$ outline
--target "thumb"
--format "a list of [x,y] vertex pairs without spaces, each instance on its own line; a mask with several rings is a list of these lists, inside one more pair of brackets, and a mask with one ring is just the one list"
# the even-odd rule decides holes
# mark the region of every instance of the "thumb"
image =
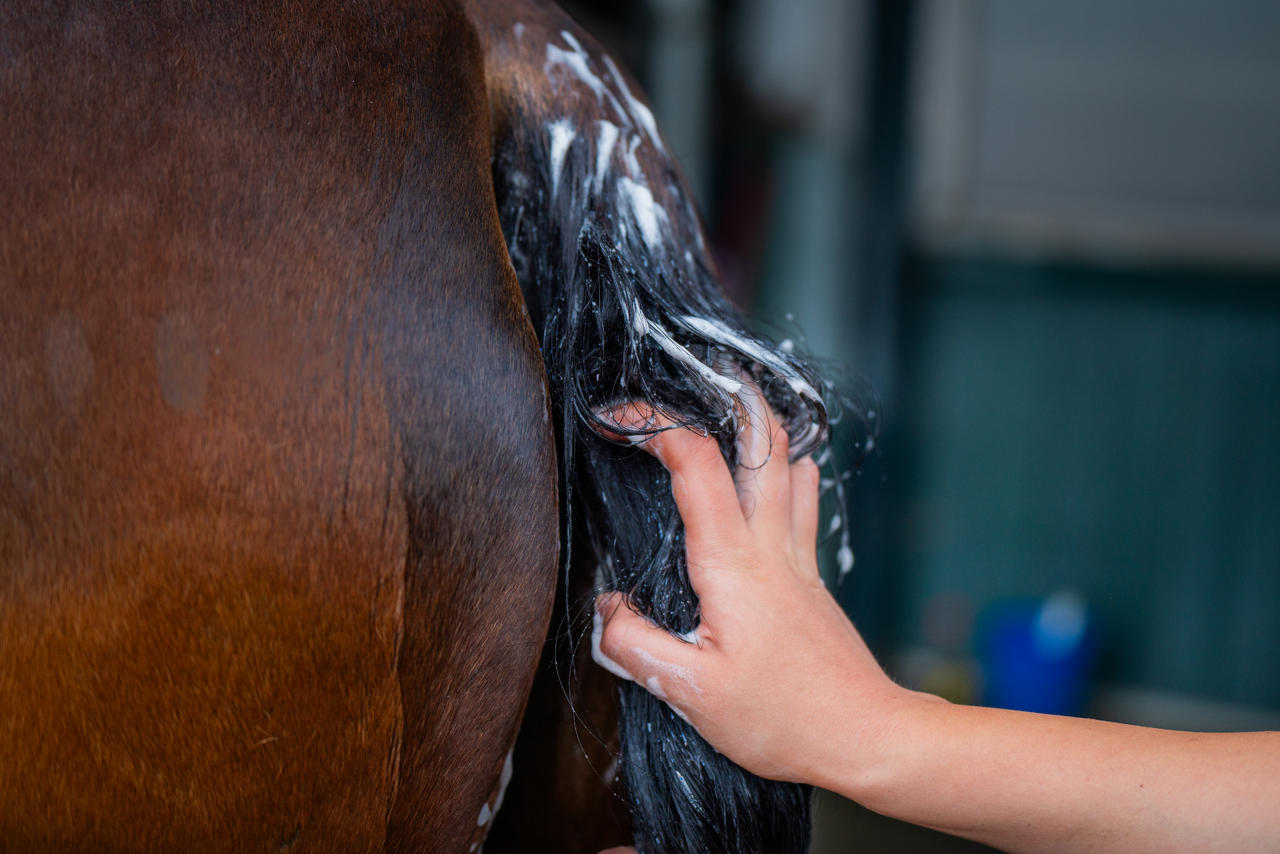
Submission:
[[608,593],[597,598],[593,625],[592,648],[593,660],[620,678],[636,682],[661,699],[679,704],[687,699],[690,693],[700,693],[694,674],[695,657],[699,650],[695,645],[678,639],[633,611],[620,593]]

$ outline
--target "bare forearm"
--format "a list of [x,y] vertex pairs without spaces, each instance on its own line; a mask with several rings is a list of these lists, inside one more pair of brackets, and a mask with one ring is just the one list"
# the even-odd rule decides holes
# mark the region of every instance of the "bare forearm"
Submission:
[[875,761],[868,766],[865,753],[818,782],[885,814],[1017,852],[1048,851],[1215,851],[1280,850],[1280,733],[1199,734],[1147,729],[1097,721],[952,705],[908,695],[897,720],[880,735],[888,741],[874,748]]

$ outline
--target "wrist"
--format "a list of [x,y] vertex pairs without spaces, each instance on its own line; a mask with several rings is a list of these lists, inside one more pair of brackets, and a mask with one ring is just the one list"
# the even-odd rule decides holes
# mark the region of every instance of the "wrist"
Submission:
[[846,710],[839,728],[830,734],[829,752],[813,778],[814,784],[842,795],[882,814],[893,815],[900,795],[917,782],[920,774],[927,771],[932,732],[937,732],[937,716],[947,714],[952,708],[950,703],[935,695],[909,690],[891,683],[891,688],[869,708],[865,695],[848,709],[866,709],[867,713],[856,715]]

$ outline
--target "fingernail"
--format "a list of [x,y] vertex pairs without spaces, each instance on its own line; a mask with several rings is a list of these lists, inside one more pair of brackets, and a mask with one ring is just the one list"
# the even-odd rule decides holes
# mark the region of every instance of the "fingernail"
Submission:
[[620,431],[634,429],[633,420],[627,416],[633,406],[629,403],[617,406],[597,408],[593,413],[599,421],[590,424],[596,432],[613,441],[631,441],[634,437],[624,432],[615,432],[611,427],[616,428]]

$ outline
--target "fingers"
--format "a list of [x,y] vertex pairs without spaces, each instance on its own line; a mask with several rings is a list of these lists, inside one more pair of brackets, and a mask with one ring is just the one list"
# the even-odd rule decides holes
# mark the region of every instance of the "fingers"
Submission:
[[755,384],[747,380],[737,399],[741,405],[745,416],[741,421],[737,442],[739,453],[739,465],[746,472],[754,472],[763,468],[770,459],[773,450],[772,437],[778,426],[775,417]]
[[742,405],[745,417],[741,420],[738,440],[739,460],[734,475],[743,514],[752,528],[764,531],[771,535],[781,535],[789,525],[787,502],[789,495],[788,452],[788,437],[755,384],[748,381],[738,399]]
[[817,573],[816,547],[819,521],[819,469],[810,457],[805,457],[790,466],[790,517],[792,538],[802,568],[812,568],[813,574]]
[[697,647],[676,638],[627,607],[623,594],[613,593],[597,598],[592,643],[592,654],[597,663],[614,674],[639,684],[680,712],[680,708],[701,692],[695,673],[694,658],[700,651]]
[[630,404],[623,408],[609,411],[602,416],[625,430],[643,429],[660,431],[637,440],[638,446],[654,454],[671,473],[673,496],[686,529],[687,542],[695,546],[731,542],[742,534],[745,527],[733,481],[715,439],[684,428],[675,428],[670,420],[643,405]]
[[757,387],[747,382],[739,399],[743,407],[738,436],[739,466],[731,477],[715,440],[687,428],[674,427],[672,421],[645,404],[632,403],[601,414],[622,431],[616,438],[642,430],[645,434],[630,440],[657,456],[670,472],[673,494],[688,536],[690,578],[700,596],[704,559],[720,556],[742,542],[749,531],[775,546],[790,545],[799,559],[798,566],[804,574],[817,574],[816,547],[818,520],[818,472],[815,464],[806,458],[793,465],[788,463],[788,437]]

